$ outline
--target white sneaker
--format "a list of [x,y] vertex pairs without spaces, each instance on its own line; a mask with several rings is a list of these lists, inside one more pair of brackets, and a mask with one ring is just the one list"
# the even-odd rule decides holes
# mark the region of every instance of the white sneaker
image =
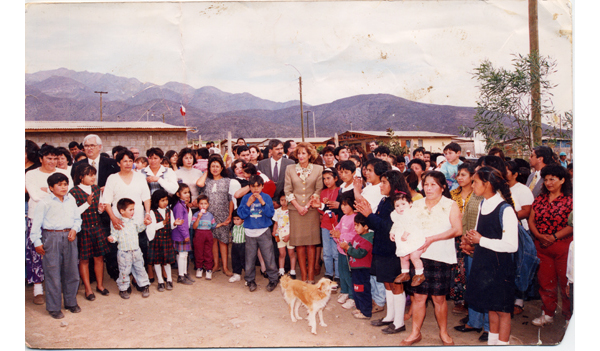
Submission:
[[540,317],[536,318],[532,321],[532,324],[536,326],[544,326],[544,325],[553,323],[553,317],[545,315],[545,314],[542,310],[542,314]]
[[347,294],[340,294],[337,300],[337,302],[341,304],[345,303],[348,299],[349,295]]
[[201,269],[197,269],[196,272],[196,278],[202,278],[203,274],[203,270]]
[[211,280],[212,278],[212,270],[207,270],[206,273],[206,278],[204,279],[208,280]]
[[345,309],[351,309],[355,307],[355,301],[353,299],[349,299],[341,306]]
[[234,274],[233,276],[229,278],[229,282],[232,283],[236,282],[241,280],[241,276],[238,274]]

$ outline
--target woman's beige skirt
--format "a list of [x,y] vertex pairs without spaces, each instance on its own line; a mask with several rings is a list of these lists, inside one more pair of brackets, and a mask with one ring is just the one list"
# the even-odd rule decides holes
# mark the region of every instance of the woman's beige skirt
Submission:
[[290,209],[289,213],[290,223],[290,245],[294,246],[317,245],[321,243],[320,226],[320,215],[316,209],[310,209],[306,215],[302,216],[295,210]]

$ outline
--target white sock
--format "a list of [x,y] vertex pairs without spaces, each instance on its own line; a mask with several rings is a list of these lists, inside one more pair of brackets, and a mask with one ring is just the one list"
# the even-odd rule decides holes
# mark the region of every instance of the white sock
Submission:
[[393,295],[394,303],[395,317],[394,315],[394,324],[396,328],[396,329],[402,327],[404,324],[404,315],[406,300],[406,296],[405,292],[400,293],[402,294],[395,294]]
[[295,270],[291,269],[293,270],[290,270],[290,275],[296,275],[296,274]]
[[496,345],[499,340],[499,334],[497,333],[493,333],[489,332],[488,337],[488,345]]
[[163,284],[164,282],[162,275],[162,271],[161,266],[160,264],[156,264],[155,263],[154,268],[156,275],[157,280],[159,284]]
[[515,299],[514,305],[516,305],[522,307],[524,306],[524,300],[522,299]]
[[387,322],[391,322],[394,321],[395,317],[395,305],[394,296],[391,290],[385,290],[386,294],[386,306],[387,304],[386,313],[386,317],[383,318],[383,321]]
[[35,283],[34,286],[34,293],[33,291],[34,296],[43,295],[43,284],[41,283]]
[[285,272],[284,268],[279,268],[279,272],[282,276]]
[[506,342],[498,340],[496,343],[496,345],[509,345],[509,341],[506,341]]
[[424,273],[424,269],[415,269],[415,275],[422,275]]
[[401,269],[401,273],[408,273],[411,271],[408,269]]
[[187,259],[188,253],[186,252],[180,252],[178,258],[178,266],[179,276],[183,276],[183,275],[187,274]]
[[171,266],[170,264],[166,264],[165,267],[166,279],[168,282],[172,282],[172,277]]

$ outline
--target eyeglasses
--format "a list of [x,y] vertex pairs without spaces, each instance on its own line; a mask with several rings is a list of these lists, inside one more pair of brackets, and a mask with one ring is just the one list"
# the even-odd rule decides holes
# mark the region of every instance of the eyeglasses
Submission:
[[83,148],[94,148],[98,146],[99,145],[93,144],[88,144],[83,146],[85,147]]

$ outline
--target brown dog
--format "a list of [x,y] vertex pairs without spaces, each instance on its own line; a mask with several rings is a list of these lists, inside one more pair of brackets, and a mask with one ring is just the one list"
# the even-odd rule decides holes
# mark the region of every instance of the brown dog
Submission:
[[307,308],[308,312],[308,321],[312,333],[316,335],[316,314],[318,313],[321,326],[328,326],[324,323],[322,311],[325,307],[331,295],[333,289],[337,289],[337,283],[325,278],[320,279],[316,284],[308,284],[299,280],[293,280],[288,275],[281,277],[280,284],[284,298],[290,308],[290,315],[293,323],[302,318],[298,315],[298,310],[301,304]]

